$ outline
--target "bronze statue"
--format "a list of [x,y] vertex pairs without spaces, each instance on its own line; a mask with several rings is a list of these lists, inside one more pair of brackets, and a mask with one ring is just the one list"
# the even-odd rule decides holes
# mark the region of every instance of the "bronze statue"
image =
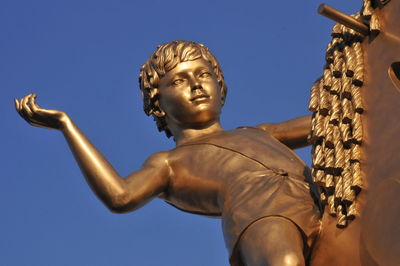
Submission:
[[[400,219],[400,204],[397,198],[400,192],[399,161],[398,123],[400,82],[400,29],[399,24],[400,0],[363,0],[363,7],[359,13],[349,16],[322,4],[319,12],[338,22],[333,28],[331,41],[328,46],[323,74],[312,87],[309,108],[314,114],[280,123],[259,125],[228,130],[221,129],[219,116],[227,94],[227,88],[218,62],[205,46],[193,42],[175,41],[159,46],[141,69],[139,80],[146,114],[154,117],[159,130],[176,141],[176,148],[150,156],[142,168],[123,179],[80,131],[67,114],[61,111],[43,109],[35,103],[36,95],[31,94],[16,102],[17,111],[30,125],[61,130],[64,134],[87,181],[95,193],[112,212],[126,212],[135,210],[154,197],[159,197],[181,210],[197,214],[222,218],[223,230],[232,265],[399,265],[400,232],[398,226]],[[311,144],[313,159],[312,171],[290,150]]]
[[310,131],[311,117],[307,116],[277,124],[263,124],[252,127],[242,127],[231,130],[222,130],[219,118],[227,91],[222,72],[216,59],[203,44],[185,41],[174,41],[158,47],[141,69],[140,85],[144,101],[144,110],[156,120],[158,128],[174,138],[176,149],[158,153],[149,157],[142,168],[123,179],[80,131],[65,112],[43,109],[35,103],[36,95],[32,94],[16,102],[16,107],[21,116],[32,125],[60,130],[66,138],[75,157],[91,188],[111,211],[120,213],[135,210],[154,197],[159,197],[181,210],[203,215],[222,217],[223,230],[232,265],[305,265],[312,244],[318,232],[320,215],[317,194],[312,184],[309,168],[291,149],[308,145],[307,137]]

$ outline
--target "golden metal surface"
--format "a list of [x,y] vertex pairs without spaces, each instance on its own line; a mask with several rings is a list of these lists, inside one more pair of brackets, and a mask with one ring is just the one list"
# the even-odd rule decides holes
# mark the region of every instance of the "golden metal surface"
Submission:
[[[334,65],[344,59],[344,68],[341,75],[334,76],[330,73],[331,67],[324,67],[323,85],[313,85],[309,109],[321,114],[313,116],[317,119],[313,126],[314,136],[320,136],[321,143],[332,140],[326,133],[331,125],[325,126],[323,117],[333,117],[335,101],[334,96],[336,92],[340,92],[339,131],[342,124],[352,123],[361,125],[357,134],[353,131],[357,128],[352,126],[350,131],[342,131],[341,140],[344,144],[358,134],[345,149],[345,162],[341,176],[337,175],[330,184],[332,188],[327,190],[326,200],[330,204],[325,207],[320,235],[312,254],[311,265],[356,265],[400,265],[400,232],[398,228],[400,221],[400,210],[398,198],[400,191],[400,176],[399,172],[400,158],[397,154],[400,147],[398,139],[400,124],[398,120],[400,96],[396,84],[398,80],[393,63],[400,62],[400,19],[400,0],[385,1],[381,6],[378,1],[364,0],[361,12],[357,15],[375,31],[379,29],[380,34],[372,38],[371,33],[368,38],[359,39],[360,46],[352,52],[354,42],[345,39],[357,33],[352,29],[342,26],[342,30],[338,30],[338,23],[332,33],[334,45],[329,45],[328,50],[336,46],[336,54],[327,53],[327,63]],[[317,166],[324,166],[325,160],[329,155],[320,144],[314,148],[314,175],[320,186],[326,186],[328,175],[324,176],[326,170]],[[352,74],[351,80],[355,78],[358,69],[362,87],[357,94],[358,100],[350,96],[352,89],[345,74],[349,70],[348,74]],[[356,197],[350,194],[346,196],[347,179],[356,180],[355,171],[360,173],[359,185],[350,186],[349,193],[357,187],[363,188]],[[345,218],[349,216],[356,217],[352,222],[348,219],[347,226],[343,230],[334,227],[343,220],[336,212],[341,205],[343,207],[339,211]],[[333,84],[333,79],[339,80],[339,90],[334,90],[334,94],[329,93],[332,88],[323,90],[324,85]],[[356,116],[356,108],[362,108],[364,112]],[[340,162],[340,151],[337,157],[334,152],[334,161]],[[340,150],[340,146],[332,145],[332,150]],[[351,205],[355,205],[355,213],[350,210]],[[318,97],[318,93],[324,92],[323,97]],[[338,217],[329,216],[330,212]],[[351,158],[355,154],[358,159]],[[339,183],[341,177],[344,182]]]
[[354,30],[364,35],[368,35],[370,31],[368,26],[367,26],[360,21],[335,9],[326,4],[321,4],[318,9],[318,13],[325,16]]
[[397,88],[398,91],[400,91],[400,62],[395,62],[393,63],[392,63],[388,70],[388,74],[395,88]]
[[[159,46],[142,67],[139,81],[144,103],[144,112],[155,119],[158,129],[174,139],[176,146],[173,150],[156,153],[149,157],[141,168],[124,178],[119,175],[105,158],[85,136],[65,112],[45,109],[36,104],[36,94],[30,94],[15,102],[16,109],[23,119],[34,126],[58,130],[62,132],[91,189],[112,212],[121,213],[136,210],[154,197],[159,197],[180,210],[201,215],[221,217],[224,236],[232,265],[398,265],[400,261],[399,252],[399,229],[400,214],[397,196],[400,192],[399,156],[394,156],[400,148],[398,140],[399,86],[399,24],[400,0],[380,1],[380,5],[373,6],[371,0],[364,0],[363,10],[353,18],[323,4],[318,11],[344,25],[334,25],[332,42],[328,46],[326,57],[327,63],[320,78],[312,87],[309,108],[315,114],[275,124],[268,123],[225,131],[220,125],[220,113],[225,101],[227,90],[222,71],[216,59],[204,45],[185,41],[175,41]],[[317,190],[312,182],[309,169],[291,149],[307,146],[313,142],[313,178],[321,188],[321,200],[326,204],[321,224]],[[374,39],[367,40],[358,34],[371,35],[370,30],[382,33]],[[368,22],[369,26],[363,25],[358,19]]]
[[[361,95],[361,90],[364,83],[364,75],[363,52],[361,48],[363,37],[352,30],[337,23],[333,28],[332,33],[333,39],[328,45],[326,56],[326,64],[323,71],[323,75],[312,87],[309,109],[314,112],[311,138],[313,142],[313,179],[321,188],[321,198],[329,207],[329,214],[337,218],[337,226],[342,229],[359,214],[355,202],[358,194],[364,186],[361,173],[360,162],[360,148],[363,138],[363,130],[361,116],[364,111]],[[360,13],[355,16],[360,17]]]
[[[45,109],[36,104],[36,94],[31,94],[15,102],[18,112],[30,125],[60,130],[64,135],[91,189],[110,210],[117,213],[135,210],[154,197],[159,197],[183,211],[222,218],[223,230],[232,265],[254,265],[275,264],[282,265],[289,259],[299,265],[304,265],[319,228],[319,205],[312,196],[313,192],[309,169],[291,149],[308,145],[311,117],[307,116],[276,124],[263,124],[253,127],[243,127],[232,130],[224,130],[220,124],[220,112],[225,100],[227,90],[219,64],[205,46],[193,42],[176,41],[160,46],[141,69],[140,81],[146,113],[155,117],[159,129],[166,131],[167,136],[173,136],[177,148],[150,156],[142,168],[123,179],[104,157],[83,134],[68,115],[61,111]],[[261,234],[262,238],[255,239],[252,235]]]

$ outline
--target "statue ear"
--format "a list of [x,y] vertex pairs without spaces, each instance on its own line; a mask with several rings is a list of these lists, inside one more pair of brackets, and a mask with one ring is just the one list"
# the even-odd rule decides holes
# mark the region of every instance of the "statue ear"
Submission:
[[152,114],[158,117],[163,117],[165,116],[165,112],[162,109],[160,105],[159,98],[159,93],[158,88],[152,88],[150,91],[150,96],[153,100],[154,101]]
[[154,115],[160,118],[165,116],[167,114],[165,112],[160,109],[156,109],[158,110],[154,110],[153,113]]
[[162,109],[160,105],[159,100],[156,100],[154,103],[154,108],[152,113],[156,116],[160,118],[165,116],[166,114]]

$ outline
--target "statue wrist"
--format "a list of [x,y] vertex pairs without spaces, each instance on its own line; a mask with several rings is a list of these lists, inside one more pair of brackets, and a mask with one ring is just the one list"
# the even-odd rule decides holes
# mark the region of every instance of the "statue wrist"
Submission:
[[60,118],[59,123],[59,127],[58,129],[62,131],[63,131],[69,127],[71,125],[72,121],[69,116],[65,113],[63,112]]

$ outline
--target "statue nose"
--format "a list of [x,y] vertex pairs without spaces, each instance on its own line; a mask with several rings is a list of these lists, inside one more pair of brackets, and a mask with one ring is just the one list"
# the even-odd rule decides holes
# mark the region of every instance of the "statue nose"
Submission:
[[200,83],[198,82],[194,82],[191,87],[191,88],[193,91],[196,90],[202,90],[203,89]]

